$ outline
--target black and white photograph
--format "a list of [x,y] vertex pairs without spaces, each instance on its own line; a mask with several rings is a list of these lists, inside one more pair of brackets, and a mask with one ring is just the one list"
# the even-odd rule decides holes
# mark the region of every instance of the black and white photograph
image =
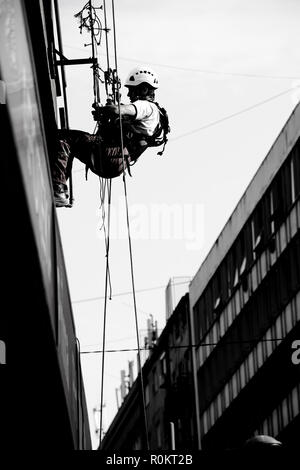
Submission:
[[85,451],[99,457],[97,469],[118,465],[130,468],[181,465],[197,468],[223,455],[228,463],[242,453],[246,459],[262,451],[275,458],[298,449],[300,439],[300,0],[71,0],[0,0],[0,87],[1,159],[4,164],[4,186],[2,193],[3,309],[0,318],[0,388],[8,392],[0,413],[8,412],[7,429],[0,415],[1,426],[9,445],[54,454],[60,451]]

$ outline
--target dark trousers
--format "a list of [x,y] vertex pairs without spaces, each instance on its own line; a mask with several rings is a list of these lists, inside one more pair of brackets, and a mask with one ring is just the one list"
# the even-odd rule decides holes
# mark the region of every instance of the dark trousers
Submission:
[[98,154],[101,147],[101,137],[97,135],[92,135],[86,132],[78,130],[60,129],[57,132],[57,138],[55,144],[55,152],[51,163],[52,179],[54,185],[61,184],[65,186],[71,172],[74,156],[86,165],[87,165],[91,158],[91,154],[95,151],[96,146]]
[[62,129],[57,131],[56,147],[51,166],[53,185],[64,185],[65,189],[67,180],[70,175],[74,157],[80,160],[89,169],[98,176],[106,178],[112,178],[120,176],[124,170],[123,155],[125,158],[125,169],[129,167],[130,162],[132,160],[126,147],[123,148],[123,154],[119,143],[119,131],[117,128],[109,131],[102,130],[106,136],[105,142],[99,134],[93,135],[83,131],[77,130]]

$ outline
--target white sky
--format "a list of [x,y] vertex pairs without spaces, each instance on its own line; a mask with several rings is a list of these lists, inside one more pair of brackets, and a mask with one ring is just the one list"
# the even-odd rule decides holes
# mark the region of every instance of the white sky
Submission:
[[[119,76],[123,83],[129,71],[137,64],[149,64],[160,76],[160,88],[156,96],[157,101],[168,110],[171,126],[170,140],[162,157],[157,157],[155,149],[148,150],[132,169],[132,178],[126,177],[131,220],[134,272],[136,290],[167,285],[170,277],[183,276],[193,277],[300,98],[300,89],[292,91],[236,116],[201,130],[200,128],[257,104],[300,84],[300,67],[299,32],[300,2],[296,0],[221,0],[153,0],[149,2],[138,0],[115,0]],[[86,183],[82,164],[75,161],[73,176],[75,203],[72,209],[58,209],[58,213],[77,332],[82,351],[101,349],[104,300],[79,303],[75,301],[104,296],[105,266],[105,247],[101,222],[98,178],[90,172]],[[112,237],[110,247],[110,265],[113,294],[131,291],[131,279],[127,239],[123,235],[125,216],[123,181],[119,178],[112,180]],[[67,75],[70,128],[93,132],[95,123],[92,118],[92,73],[89,65],[67,67]],[[137,348],[132,295],[117,296],[107,303],[107,349]],[[82,45],[90,42],[87,32],[81,35],[74,15],[84,6],[86,0],[60,0],[61,23],[65,57],[71,58],[90,57],[90,48]],[[103,422],[105,432],[117,410],[115,389],[120,386],[120,369],[128,369],[128,360],[136,360],[136,352],[115,352],[105,354],[104,407]],[[100,405],[101,354],[81,355],[94,448],[98,442],[94,434],[93,408]],[[165,322],[165,290],[161,288],[144,292],[136,292],[142,345],[150,312],[162,330]],[[170,219],[166,216],[159,225],[154,212],[160,208],[175,217]],[[106,68],[104,36],[99,52],[100,66]],[[110,4],[107,0],[108,26],[112,27]],[[109,36],[111,52],[114,38],[112,31]],[[122,89],[122,101],[127,102],[126,90]],[[103,12],[98,13],[103,23]]]

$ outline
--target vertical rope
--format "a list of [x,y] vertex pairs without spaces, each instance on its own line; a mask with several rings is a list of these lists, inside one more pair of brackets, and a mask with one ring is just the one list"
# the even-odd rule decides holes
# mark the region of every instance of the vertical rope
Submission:
[[[125,199],[126,209],[126,216],[128,236],[129,250],[130,257],[131,275],[132,288],[134,308],[135,320],[137,342],[138,356],[138,367],[140,376],[142,401],[146,443],[147,449],[148,451],[150,449],[149,445],[148,430],[147,416],[146,411],[145,396],[143,376],[141,362],[141,354],[139,336],[139,332],[137,310],[136,302],[135,285],[134,276],[133,261],[132,248],[130,227],[126,181],[125,170],[125,164],[123,134],[120,101],[118,92],[118,100],[117,98],[120,123],[120,134],[121,146],[123,165],[123,178]],[[118,78],[117,49],[115,15],[114,0],[112,0],[113,29],[114,33],[114,42],[115,64],[116,73]]]
[[103,0],[104,18],[105,26],[105,30],[106,46],[107,64],[107,70],[109,70],[110,69],[109,56],[108,37],[108,31],[107,22],[106,5],[106,0]]
[[101,386],[100,409],[100,418],[99,441],[99,449],[102,442],[102,434],[103,412],[103,407],[104,385],[104,380],[105,358],[106,323],[107,309],[107,297],[109,278],[109,245],[110,223],[110,215],[111,193],[111,179],[108,184],[108,222],[106,246],[106,263],[105,286],[105,295],[104,306],[103,327],[102,350],[102,357],[101,380]]
[[92,53],[92,57],[94,60],[92,67],[93,69],[93,84],[94,98],[94,102],[96,103],[100,102],[100,95],[98,78],[97,73],[97,61],[95,43],[95,37],[93,19],[93,13],[92,0],[89,0],[89,9],[90,23],[91,39]]

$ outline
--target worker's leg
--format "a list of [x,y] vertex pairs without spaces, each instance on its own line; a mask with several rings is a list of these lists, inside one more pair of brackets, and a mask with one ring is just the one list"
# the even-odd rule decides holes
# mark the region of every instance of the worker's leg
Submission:
[[82,131],[78,130],[67,130],[63,129],[58,131],[58,136],[61,141],[67,144],[70,150],[66,170],[66,180],[69,176],[73,160],[75,158],[79,159],[83,163],[87,165],[90,160],[92,153],[98,145],[102,140],[99,135],[93,135],[87,132]]
[[69,198],[67,182],[71,172],[74,156],[85,164],[87,164],[96,142],[101,138],[79,130],[59,129],[57,132],[56,148],[54,158],[51,165],[53,185],[55,197],[55,202],[58,207],[69,205],[68,197]]
[[53,187],[56,206],[61,207],[65,206],[69,204],[68,197],[69,199],[68,188],[66,181],[67,180],[66,173],[70,156],[70,147],[65,140],[62,140],[58,138],[55,144],[55,154],[51,166]]

